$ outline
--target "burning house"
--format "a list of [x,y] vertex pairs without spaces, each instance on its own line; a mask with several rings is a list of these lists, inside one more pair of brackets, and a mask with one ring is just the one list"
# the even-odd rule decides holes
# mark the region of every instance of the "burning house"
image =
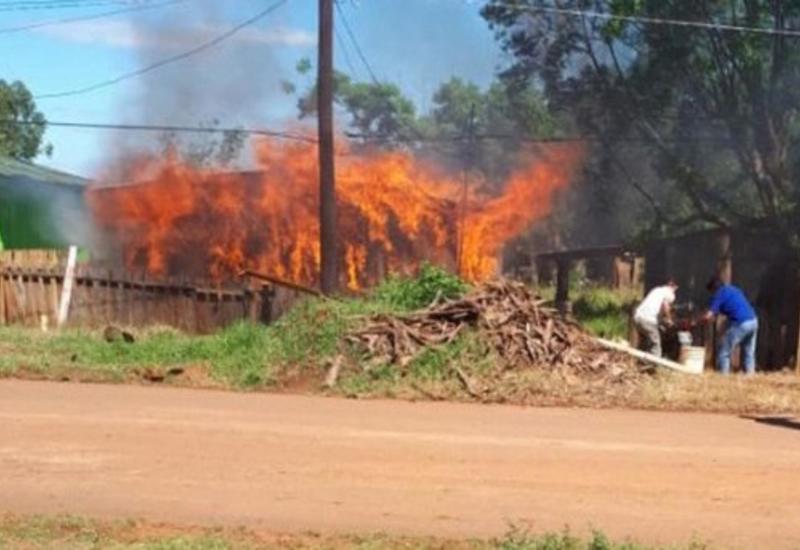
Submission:
[[[109,249],[119,251],[119,260],[131,268],[145,269],[156,276],[193,275],[224,281],[244,267],[310,286],[316,285],[320,260],[319,242],[316,147],[308,143],[285,144],[263,139],[254,145],[258,171],[227,173],[189,166],[176,156],[165,158],[144,157],[131,160],[119,170],[124,180],[138,183],[119,186],[102,186],[91,189],[86,197],[98,224],[108,237]],[[424,260],[458,269],[469,280],[483,280],[496,274],[503,246],[549,212],[552,195],[569,182],[582,154],[576,147],[558,146],[521,160],[498,196],[483,196],[472,187],[466,190],[458,177],[402,151],[378,151],[356,155],[340,149],[337,178],[342,285],[354,290],[371,285],[388,273],[412,272]]]
[[[209,332],[243,318],[268,322],[283,313],[297,296],[298,287],[316,287],[320,263],[317,152],[314,143],[279,143],[267,140],[255,143],[256,170],[233,172],[191,166],[176,155],[131,157],[114,171],[122,185],[95,184],[79,191],[75,197],[94,230],[90,245],[91,260],[77,266],[71,323],[80,326],[168,324],[191,332]],[[411,273],[425,260],[446,266],[475,282],[496,275],[504,246],[549,212],[553,194],[569,183],[582,152],[573,146],[556,146],[521,159],[499,194],[484,196],[475,187],[465,188],[460,177],[402,151],[375,151],[357,154],[341,149],[337,170],[338,227],[341,287],[354,291],[368,287],[390,273]],[[35,323],[43,316],[51,316],[65,282],[63,266],[4,266],[0,256],[0,323]],[[238,277],[245,270],[261,272],[291,284],[261,285]]]

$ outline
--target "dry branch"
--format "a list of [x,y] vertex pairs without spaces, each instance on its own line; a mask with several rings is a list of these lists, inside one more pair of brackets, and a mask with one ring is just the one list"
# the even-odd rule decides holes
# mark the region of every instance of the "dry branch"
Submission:
[[[576,374],[610,379],[615,382],[638,376],[640,372],[635,360],[625,354],[606,349],[572,322],[545,306],[545,302],[523,284],[500,280],[479,285],[463,298],[448,300],[437,300],[426,309],[402,315],[380,315],[369,318],[360,328],[348,334],[347,340],[363,351],[376,362],[394,364],[403,369],[426,349],[451,343],[467,328],[473,329],[481,340],[495,355],[505,369],[531,367],[560,369]],[[468,393],[477,398],[479,393],[464,372],[457,368],[453,370]]]

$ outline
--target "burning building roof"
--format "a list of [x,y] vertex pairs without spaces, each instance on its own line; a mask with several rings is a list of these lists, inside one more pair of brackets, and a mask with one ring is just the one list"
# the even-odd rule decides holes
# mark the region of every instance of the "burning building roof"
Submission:
[[[145,268],[153,273],[167,275],[190,274],[226,278],[245,267],[309,285],[316,284],[319,267],[319,248],[317,154],[314,144],[261,140],[253,147],[259,171],[230,173],[190,166],[175,155],[166,158],[144,157],[125,163],[123,179],[143,184],[92,189],[87,196],[98,223],[122,246],[124,260],[129,266]],[[338,224],[344,283],[353,290],[368,285],[387,272],[409,272],[425,260],[457,268],[467,279],[478,280],[494,275],[503,245],[549,212],[553,193],[568,183],[581,159],[581,150],[573,146],[553,146],[545,154],[522,158],[499,196],[485,198],[471,189],[465,194],[460,178],[402,151],[375,151],[369,154],[340,156],[337,166]]]

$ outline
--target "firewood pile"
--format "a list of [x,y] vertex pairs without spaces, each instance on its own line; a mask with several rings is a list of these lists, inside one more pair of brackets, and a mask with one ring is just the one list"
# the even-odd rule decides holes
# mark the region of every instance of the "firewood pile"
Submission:
[[404,368],[425,349],[453,342],[464,330],[474,330],[482,341],[496,356],[502,369],[531,368],[557,368],[569,370],[570,374],[606,377],[621,379],[639,375],[640,370],[628,356],[602,348],[576,324],[563,318],[523,284],[507,281],[496,281],[479,285],[462,298],[450,300],[438,300],[423,310],[402,315],[380,315],[372,317],[361,327],[348,335],[348,340],[376,363],[391,364]]

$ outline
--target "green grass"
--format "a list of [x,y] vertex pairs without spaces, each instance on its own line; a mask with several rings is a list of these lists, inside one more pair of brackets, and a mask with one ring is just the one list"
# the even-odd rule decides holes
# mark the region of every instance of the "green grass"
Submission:
[[601,287],[589,287],[575,291],[573,295],[573,301],[572,310],[575,317],[588,331],[595,335],[606,338],[627,338],[629,313],[640,297],[638,290],[626,289],[618,290]]
[[[370,550],[396,549],[459,550],[668,550],[668,547],[652,547],[630,542],[613,542],[601,533],[595,533],[589,538],[576,537],[568,532],[538,536],[514,529],[504,536],[496,539],[475,539],[453,540],[396,536],[385,534],[355,535],[326,535],[310,534],[282,535],[259,533],[245,529],[182,528],[131,521],[103,522],[73,516],[16,518],[18,517],[0,517],[0,549],[44,550],[57,548],[67,550],[261,550],[290,548],[298,550],[347,549]],[[699,543],[669,547],[673,550],[702,550],[709,547]]]
[[[105,342],[100,332],[71,330],[46,334],[27,329],[0,326],[0,375],[13,375],[22,371],[55,378],[76,371],[108,381],[124,381],[146,368],[162,372],[172,367],[198,366],[212,379],[223,385],[242,389],[264,387],[277,383],[286,370],[316,375],[339,353],[353,354],[342,343],[343,335],[371,314],[405,311],[428,303],[437,296],[457,297],[467,286],[455,277],[434,266],[424,266],[417,278],[390,278],[367,297],[342,300],[315,298],[303,300],[281,319],[268,327],[241,322],[208,336],[191,336],[167,328],[151,329],[138,333],[136,343]],[[413,369],[427,376],[435,376],[446,356],[461,353],[456,345],[454,350],[429,350]]]
[[[309,299],[300,303],[281,320],[269,326],[239,323],[210,336],[191,336],[166,328],[137,331],[135,344],[105,342],[100,331],[67,331],[45,333],[32,329],[0,327],[0,376],[118,383],[149,381],[165,376],[165,383],[184,386],[248,390],[323,392],[351,397],[480,401],[535,406],[620,407],[646,409],[746,413],[787,413],[800,411],[800,378],[779,374],[759,375],[745,384],[737,377],[714,376],[690,377],[660,371],[631,385],[598,385],[596,379],[586,376],[565,377],[561,371],[546,368],[502,369],[493,354],[474,332],[464,331],[454,342],[426,350],[405,366],[373,364],[341,340],[343,335],[373,314],[398,311],[394,290],[356,299],[341,300]],[[576,314],[590,329],[604,336],[625,337],[627,322],[626,306],[633,301],[634,294],[591,289],[576,291]],[[333,357],[341,353],[346,359],[335,388],[323,391],[324,377]],[[466,376],[475,391],[466,388],[461,376],[454,375],[457,367]],[[173,367],[182,367],[185,373],[174,376],[166,375]]]
[[414,277],[390,276],[374,290],[373,296],[376,301],[384,304],[395,310],[407,311],[429,306],[436,298],[453,298],[464,294],[468,289],[468,285],[458,277],[437,266],[427,263],[422,265],[418,274]]
[[[614,289],[606,287],[588,285],[584,283],[575,283],[570,286],[570,297],[573,315],[587,331],[597,336],[605,338],[618,338],[627,339],[628,333],[628,321],[629,313],[642,297],[640,289]],[[555,286],[539,286],[536,290],[541,297],[552,302],[555,298]]]
[[238,323],[210,336],[190,336],[168,328],[151,329],[138,333],[136,343],[106,342],[99,331],[67,331],[43,334],[33,330],[10,327],[0,327],[0,374],[10,375],[22,369],[28,372],[45,374],[52,371],[80,370],[103,377],[111,381],[121,381],[137,371],[148,368],[164,370],[176,366],[201,366],[214,379],[227,385],[243,388],[264,386],[274,382],[282,369],[292,367],[317,367],[337,352],[341,335],[361,316],[379,310],[379,304],[362,300],[334,301],[311,299],[301,303],[280,321],[270,326]]

